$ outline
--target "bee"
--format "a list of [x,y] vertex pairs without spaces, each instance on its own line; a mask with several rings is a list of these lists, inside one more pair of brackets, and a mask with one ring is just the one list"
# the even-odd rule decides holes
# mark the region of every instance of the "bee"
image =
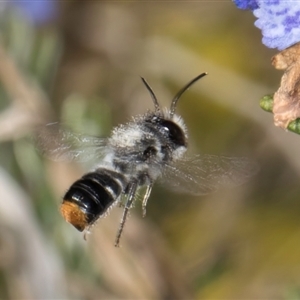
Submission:
[[146,206],[154,184],[158,179],[168,186],[178,191],[196,195],[207,194],[224,185],[240,185],[256,172],[254,164],[247,158],[230,157],[210,155],[197,155],[190,157],[185,155],[188,145],[188,139],[187,128],[182,118],[175,113],[178,101],[184,92],[208,73],[202,73],[189,82],[176,94],[171,103],[170,110],[161,108],[154,92],[145,79],[140,78],[150,94],[154,105],[154,110],[132,118],[130,122],[118,126],[113,129],[110,137],[103,139],[76,134],[55,124],[49,124],[37,134],[36,142],[38,149],[55,160],[83,160],[94,158],[99,160],[98,165],[72,184],[65,194],[60,209],[63,218],[81,232],[88,232],[98,219],[106,214],[112,207],[118,203],[124,207],[123,212],[115,240],[115,247],[119,246],[121,237],[129,212],[135,202],[138,190],[144,190],[142,201],[142,215],[146,216]]

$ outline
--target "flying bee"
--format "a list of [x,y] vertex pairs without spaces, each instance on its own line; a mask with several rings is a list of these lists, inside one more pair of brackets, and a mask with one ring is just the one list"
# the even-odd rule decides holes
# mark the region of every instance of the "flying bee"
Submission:
[[202,73],[189,82],[176,94],[171,103],[170,109],[162,110],[153,91],[144,78],[141,78],[151,96],[154,106],[154,110],[133,118],[129,123],[117,126],[113,129],[110,137],[103,139],[76,134],[60,127],[55,122],[46,126],[37,134],[36,142],[38,149],[54,160],[84,160],[92,158],[99,158],[99,163],[94,169],[73,183],[64,196],[60,211],[65,220],[70,223],[78,230],[88,232],[92,225],[112,207],[116,204],[124,204],[123,213],[117,233],[115,242],[115,246],[119,246],[120,239],[130,210],[137,196],[137,191],[144,187],[144,193],[142,201],[143,216],[146,216],[146,206],[156,179],[160,179],[166,185],[178,191],[196,195],[207,194],[224,185],[240,185],[256,172],[256,167],[249,159],[243,158],[208,155],[198,155],[191,157],[185,155],[188,144],[187,128],[181,117],[175,114],[178,101],[184,92],[207,73]]

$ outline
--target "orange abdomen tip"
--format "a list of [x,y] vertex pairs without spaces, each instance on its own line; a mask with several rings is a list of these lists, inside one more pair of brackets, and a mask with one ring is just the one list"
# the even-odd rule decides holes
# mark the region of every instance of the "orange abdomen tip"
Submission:
[[64,200],[60,208],[60,211],[64,219],[75,227],[77,230],[82,231],[88,226],[87,218],[86,215],[80,208],[76,203],[68,201],[69,200]]

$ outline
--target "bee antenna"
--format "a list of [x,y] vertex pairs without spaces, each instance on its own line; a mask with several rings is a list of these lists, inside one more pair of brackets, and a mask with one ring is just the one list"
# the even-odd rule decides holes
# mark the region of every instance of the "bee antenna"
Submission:
[[199,75],[193,79],[180,90],[175,96],[172,101],[170,109],[170,117],[172,118],[175,113],[177,103],[180,98],[185,91],[189,89],[189,87],[195,83],[197,81],[208,74],[206,72]]
[[160,107],[157,99],[154,93],[154,92],[150,86],[147,82],[142,76],[141,79],[149,92],[153,101],[155,109],[155,112],[159,112],[160,111]]

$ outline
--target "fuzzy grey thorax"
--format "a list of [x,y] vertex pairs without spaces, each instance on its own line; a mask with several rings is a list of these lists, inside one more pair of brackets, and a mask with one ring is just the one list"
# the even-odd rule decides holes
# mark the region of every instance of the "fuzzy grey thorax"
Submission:
[[186,128],[181,118],[176,115],[170,117],[167,112],[160,113],[150,112],[134,118],[131,122],[119,126],[114,129],[109,140],[110,147],[114,150],[113,161],[112,163],[117,170],[132,177],[135,177],[141,185],[148,181],[155,181],[161,175],[161,171],[165,164],[178,159],[182,157],[187,148],[187,135]]
[[[129,123],[119,126],[114,129],[110,138],[109,139],[109,143],[111,147],[117,149],[116,153],[122,156],[132,154],[132,155],[146,151],[146,153],[150,151],[149,147],[155,148],[158,153],[161,153],[164,148],[168,149],[170,155],[179,148],[187,148],[187,133],[185,125],[180,117],[176,115],[171,119],[163,114],[153,113],[148,113],[144,115],[136,117]],[[147,154],[145,157],[141,157],[141,160],[147,159]]]

